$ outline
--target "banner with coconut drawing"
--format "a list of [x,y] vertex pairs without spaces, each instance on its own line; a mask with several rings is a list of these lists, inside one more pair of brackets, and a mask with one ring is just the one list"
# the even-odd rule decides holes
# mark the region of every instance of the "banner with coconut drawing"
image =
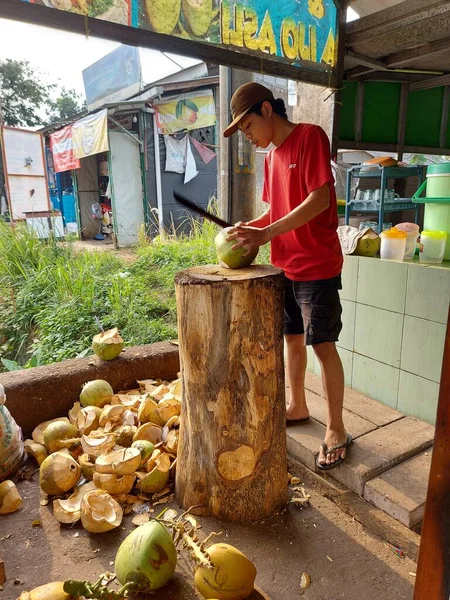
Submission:
[[96,0],[23,0],[29,2],[137,28],[182,38],[256,56],[273,61],[282,62],[316,71],[330,71],[337,63],[338,10],[333,0]]
[[182,95],[179,95],[175,98],[156,104],[155,106],[157,117],[158,129],[160,134],[169,134],[201,128],[214,126],[216,121],[215,106],[214,98],[212,90],[211,90]]

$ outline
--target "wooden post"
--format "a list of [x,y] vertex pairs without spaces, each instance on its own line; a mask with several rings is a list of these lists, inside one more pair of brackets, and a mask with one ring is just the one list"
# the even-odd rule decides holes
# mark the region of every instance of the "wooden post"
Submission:
[[287,475],[283,346],[283,277],[281,271],[268,266],[254,266],[244,269],[227,269],[209,265],[189,269],[178,273],[175,279],[177,299],[179,344],[183,390],[182,413],[175,488],[177,501],[184,508],[201,505],[194,513],[234,521],[248,521],[266,518],[287,501]]
[[450,309],[449,311],[443,358],[436,422],[436,427],[432,458],[419,554],[414,595],[414,600],[448,600],[450,593],[450,445]]

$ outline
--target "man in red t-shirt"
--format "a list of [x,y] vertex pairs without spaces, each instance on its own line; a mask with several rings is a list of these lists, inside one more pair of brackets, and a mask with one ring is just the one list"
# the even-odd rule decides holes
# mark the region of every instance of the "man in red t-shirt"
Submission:
[[283,100],[275,99],[271,91],[258,83],[248,83],[238,88],[231,99],[232,122],[223,133],[226,138],[239,130],[257,147],[266,148],[272,143],[274,147],[267,155],[265,161],[263,199],[270,206],[262,216],[250,222],[236,224],[228,239],[240,238],[235,247],[246,246],[249,250],[271,242],[271,262],[285,273],[285,329],[287,377],[290,391],[290,400],[286,413],[287,424],[300,423],[310,419],[304,389],[307,359],[306,346],[311,344],[320,363],[328,407],[327,429],[316,463],[319,470],[329,470],[342,462],[353,439],[345,430],[342,417],[344,386],[344,375],[341,361],[335,345],[342,327],[339,293],[343,258],[337,233],[338,217],[328,138],[319,126],[288,121]]

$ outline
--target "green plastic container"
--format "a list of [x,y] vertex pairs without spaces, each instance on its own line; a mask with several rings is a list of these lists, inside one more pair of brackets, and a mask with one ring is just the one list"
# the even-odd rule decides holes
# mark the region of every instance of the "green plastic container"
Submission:
[[[413,196],[413,201],[425,204],[424,217],[424,230],[443,230],[447,232],[447,241],[444,256],[444,260],[450,260],[450,163],[444,164],[429,165],[427,169],[427,175],[425,181]],[[422,198],[420,196],[426,185],[426,196]]]

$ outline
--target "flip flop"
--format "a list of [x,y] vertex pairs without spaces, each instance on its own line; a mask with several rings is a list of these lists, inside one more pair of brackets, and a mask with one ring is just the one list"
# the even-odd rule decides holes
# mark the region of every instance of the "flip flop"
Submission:
[[308,417],[299,419],[286,419],[286,426],[291,426],[296,425],[303,424],[309,421],[310,419],[309,415]]
[[[347,438],[345,442],[328,448],[324,441],[322,442],[321,447],[326,455],[342,448],[349,448],[353,440],[351,434],[347,434]],[[319,462],[319,454],[316,459],[316,466],[319,470],[324,471],[330,470],[336,467],[346,459],[341,457],[333,463],[329,464]]]

